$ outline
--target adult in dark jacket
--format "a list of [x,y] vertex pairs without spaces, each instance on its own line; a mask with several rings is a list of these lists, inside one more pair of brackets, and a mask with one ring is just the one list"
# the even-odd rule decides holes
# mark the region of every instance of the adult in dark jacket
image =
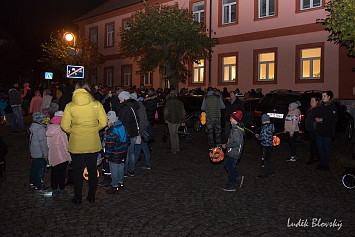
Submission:
[[307,111],[306,113],[305,124],[305,129],[306,129],[310,144],[310,155],[307,164],[312,164],[318,156],[317,141],[316,129],[317,123],[315,120],[315,118],[319,104],[320,100],[321,99],[316,96],[312,96],[310,102],[310,106]]
[[230,116],[233,112],[238,110],[242,111],[243,114],[245,114],[244,106],[244,102],[240,101],[238,97],[237,98],[237,94],[235,91],[231,91],[230,94],[230,99],[225,101],[225,111],[224,115],[225,123],[225,138],[228,139],[230,133],[231,127],[230,120]]
[[317,123],[317,129],[316,127],[317,135],[317,144],[320,161],[320,166],[319,164],[318,169],[323,170],[329,170],[330,157],[331,153],[331,147],[332,139],[335,135],[335,128],[337,120],[338,120],[336,103],[334,103],[333,96],[333,91],[326,91],[322,93],[322,103],[317,110],[315,116],[315,120]]
[[66,105],[72,101],[72,96],[75,88],[74,87],[70,85],[66,86],[64,84],[63,93],[59,100],[59,111],[64,111]]
[[127,158],[125,164],[125,174],[129,174],[130,176],[134,176],[135,165],[136,161],[134,150],[135,145],[139,135],[139,125],[138,127],[139,118],[138,113],[139,105],[136,100],[130,99],[130,93],[126,91],[122,91],[118,96],[120,103],[119,107],[116,106],[112,109],[117,113],[118,119],[122,121],[122,123],[126,129],[128,134],[130,138],[130,144],[128,148],[127,154]]
[[171,154],[175,154],[180,151],[178,132],[178,129],[180,125],[185,127],[185,111],[183,102],[178,99],[177,98],[177,94],[176,90],[171,90],[170,94],[170,98],[167,101],[164,110],[164,116],[165,122],[169,124],[168,125],[171,143]]
[[12,113],[11,130],[12,133],[16,133],[17,127],[16,123],[17,124],[18,122],[19,128],[20,128],[22,133],[26,133],[26,131],[25,127],[23,123],[23,118],[21,108],[21,95],[19,91],[18,90],[18,83],[15,83],[8,93],[9,97],[9,103],[12,109]]
[[150,88],[148,92],[148,98],[147,96],[144,100],[144,105],[146,109],[147,116],[149,123],[153,128],[155,120],[155,116],[157,109],[157,105],[160,101],[154,89],[155,88]]

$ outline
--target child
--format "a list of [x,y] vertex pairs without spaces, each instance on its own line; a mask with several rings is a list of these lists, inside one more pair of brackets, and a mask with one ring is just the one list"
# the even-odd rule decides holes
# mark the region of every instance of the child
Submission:
[[237,162],[241,155],[243,147],[244,139],[244,129],[238,125],[242,119],[242,111],[238,110],[230,114],[230,120],[232,128],[229,137],[227,144],[223,144],[222,147],[228,149],[226,150],[225,165],[225,169],[227,170],[229,179],[228,182],[227,187],[223,188],[224,191],[235,191],[235,182],[238,182],[240,188],[243,184],[244,176],[242,176],[236,172],[236,166]]
[[259,173],[258,178],[265,178],[269,175],[271,175],[275,173],[274,168],[272,164],[271,157],[271,153],[273,146],[273,135],[275,128],[274,129],[274,124],[270,123],[270,118],[267,114],[263,114],[261,121],[262,122],[260,135],[256,133],[256,136],[260,141],[262,152],[262,165],[260,175]]
[[112,195],[118,194],[119,189],[123,189],[124,175],[124,167],[126,159],[129,141],[125,128],[122,124],[122,122],[115,117],[115,119],[110,119],[108,123],[108,128],[106,132],[105,155],[105,159],[108,159],[111,173],[111,177],[112,181],[111,184],[111,188],[106,192],[109,194],[114,194]]
[[288,111],[289,111],[285,119],[285,125],[284,123],[285,131],[289,139],[289,142],[291,150],[291,155],[289,159],[286,160],[289,161],[296,161],[296,136],[298,133],[299,129],[298,124],[300,115],[300,111],[297,106],[300,106],[300,102],[298,100],[297,102],[293,102],[289,104]]
[[65,180],[68,162],[71,161],[71,157],[68,151],[68,139],[66,133],[63,132],[60,126],[61,118],[62,120],[63,111],[59,111],[54,114],[54,117],[50,121],[51,123],[47,125],[47,129],[46,133],[48,146],[49,150],[48,155],[49,164],[52,166],[51,173],[51,187],[53,191],[52,195],[59,194],[64,194],[67,192],[65,188]]
[[33,112],[40,111],[40,110],[42,103],[42,99],[41,94],[39,90],[37,90],[35,91],[35,95],[32,99],[30,104],[29,113],[32,114]]
[[33,184],[35,189],[41,191],[49,189],[43,184],[41,180],[43,176],[46,163],[45,159],[49,158],[48,157],[48,152],[45,121],[47,117],[46,115],[40,112],[34,112],[32,116],[32,123],[29,129],[30,133],[30,153],[32,158],[30,174],[30,180],[31,184]]

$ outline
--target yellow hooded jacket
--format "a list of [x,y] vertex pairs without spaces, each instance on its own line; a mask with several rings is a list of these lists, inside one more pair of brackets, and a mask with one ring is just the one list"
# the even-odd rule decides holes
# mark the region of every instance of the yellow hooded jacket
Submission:
[[73,154],[92,153],[99,152],[102,148],[99,133],[100,130],[106,127],[108,120],[104,109],[101,103],[93,99],[93,97],[84,89],[76,89],[73,94],[72,101],[66,105],[61,122],[61,129],[70,135],[68,147],[68,151]]

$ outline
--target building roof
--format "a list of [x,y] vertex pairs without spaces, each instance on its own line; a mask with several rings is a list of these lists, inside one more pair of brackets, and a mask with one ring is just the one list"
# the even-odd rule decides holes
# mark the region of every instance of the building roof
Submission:
[[143,2],[141,1],[143,0],[109,0],[96,8],[83,15],[75,20],[75,22],[78,22],[87,19],[97,16],[116,10],[132,5]]

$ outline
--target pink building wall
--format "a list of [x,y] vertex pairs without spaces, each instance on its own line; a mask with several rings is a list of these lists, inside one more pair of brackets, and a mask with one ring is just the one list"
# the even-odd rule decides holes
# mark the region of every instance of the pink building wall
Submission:
[[[226,87],[230,90],[238,87],[242,92],[261,87],[265,93],[275,89],[312,90],[319,90],[332,89],[337,97],[339,90],[339,51],[339,46],[327,41],[328,32],[322,30],[322,26],[315,23],[317,19],[325,18],[326,13],[323,7],[304,11],[296,11],[296,0],[278,0],[277,16],[264,19],[255,18],[255,0],[238,0],[237,24],[219,25],[221,12],[218,5],[223,1],[213,0],[212,25],[213,37],[219,38],[220,42],[214,49],[211,67],[211,81],[209,85],[208,61],[205,65],[205,83],[202,88],[209,86],[221,88]],[[130,17],[132,12],[142,8],[142,3],[131,6],[98,16],[80,23],[88,37],[90,27],[98,27],[98,45],[101,53],[105,55],[107,60],[103,66],[98,69],[99,82],[103,82],[104,68],[110,66],[114,66],[114,85],[119,87],[122,78],[121,71],[121,65],[132,64],[132,85],[140,86],[141,76],[134,73],[139,69],[130,59],[123,59],[118,52],[118,33],[123,24],[122,22]],[[324,42],[324,81],[313,83],[296,83],[295,79],[296,69],[296,45],[315,43]],[[278,57],[277,64],[277,84],[253,84],[253,50],[258,49],[273,48],[277,48]],[[218,54],[238,51],[238,59],[237,63],[238,71],[238,85],[221,84],[216,82],[219,77],[218,66]],[[104,48],[105,24],[115,22],[115,47]],[[163,83],[157,70],[153,74],[153,88],[163,87]],[[205,22],[209,30],[209,0],[205,0]],[[185,8],[191,6],[191,2],[197,1],[178,0],[179,6]],[[198,84],[181,83],[180,87],[196,88]],[[172,4],[173,1],[162,0],[158,2]]]

